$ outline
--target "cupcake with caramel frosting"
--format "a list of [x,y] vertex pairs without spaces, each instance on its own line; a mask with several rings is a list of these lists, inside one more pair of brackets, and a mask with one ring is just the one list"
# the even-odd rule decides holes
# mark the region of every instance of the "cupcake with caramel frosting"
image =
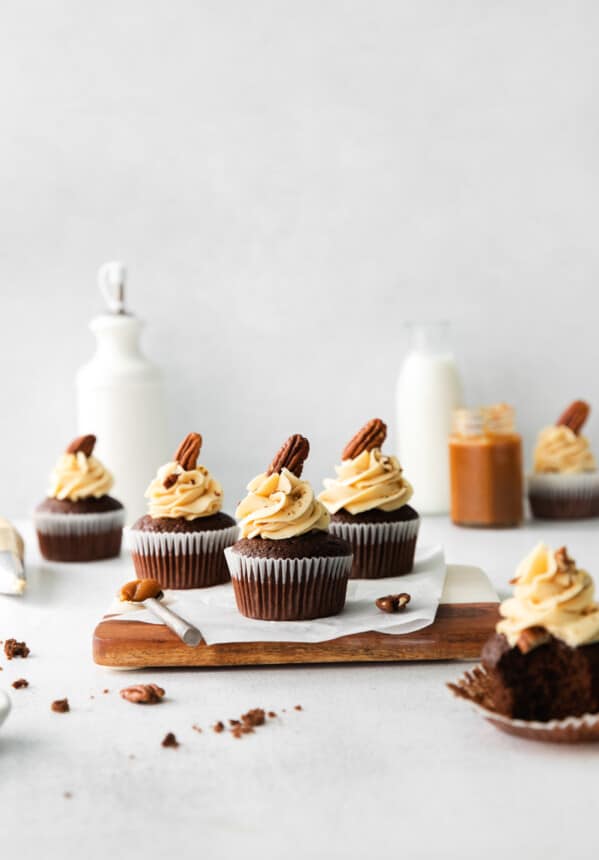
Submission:
[[90,561],[115,557],[120,553],[124,515],[124,509],[121,503],[109,495],[113,482],[113,476],[93,454],[97,437],[90,434],[75,438],[63,453],[52,471],[47,497],[34,511],[34,520],[41,553],[45,559],[56,561]]
[[226,553],[239,611],[247,617],[271,620],[298,620],[329,616],[339,613],[344,606],[348,576],[351,566],[351,549],[347,543],[331,535],[328,530],[330,518],[326,509],[316,497],[309,482],[301,479],[303,464],[309,453],[309,441],[298,434],[290,437],[277,454],[268,469],[249,482],[247,495],[240,503],[236,511],[242,537]]
[[599,470],[588,440],[581,432],[590,412],[590,407],[585,401],[579,400],[573,402],[560,416],[555,425],[544,428],[539,435],[534,453],[533,472],[528,481],[528,495],[533,516],[546,519],[575,519],[599,516]]
[[222,487],[206,468],[197,462],[202,442],[201,434],[191,433],[185,437],[170,462],[160,467],[145,494],[148,504],[148,514],[140,518],[131,529],[132,557],[139,579],[157,579],[164,588],[182,589],[205,587],[227,582],[229,577],[223,551],[235,541],[238,533],[234,518],[221,511],[223,500]]
[[487,720],[503,731],[529,739],[565,743],[599,740],[599,606],[595,597],[593,578],[571,558],[565,546],[555,551],[541,542],[521,562],[512,581],[515,594],[500,605],[500,621],[482,649],[481,663],[449,688],[458,696],[472,703]]
[[387,426],[377,417],[362,427],[344,448],[341,464],[335,467],[336,477],[324,480],[325,489],[318,497],[331,515],[331,533],[348,541],[352,547],[354,557],[351,578],[379,578],[402,575],[410,572],[413,567],[416,543],[420,521],[417,512],[408,504],[413,494],[412,486],[406,479],[396,456],[383,454],[381,449],[387,435]]

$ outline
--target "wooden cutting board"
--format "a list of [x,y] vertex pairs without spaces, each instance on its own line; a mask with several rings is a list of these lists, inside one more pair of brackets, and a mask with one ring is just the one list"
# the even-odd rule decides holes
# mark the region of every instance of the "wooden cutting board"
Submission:
[[435,621],[427,627],[416,632],[398,635],[370,632],[351,635],[320,643],[276,642],[229,643],[209,646],[202,642],[196,649],[186,646],[165,626],[133,621],[119,621],[106,616],[95,628],[93,642],[93,658],[98,665],[114,668],[209,667],[353,662],[386,662],[423,660],[478,659],[483,644],[493,631],[498,618],[498,598],[485,574],[479,568],[459,565],[448,565],[446,583]]

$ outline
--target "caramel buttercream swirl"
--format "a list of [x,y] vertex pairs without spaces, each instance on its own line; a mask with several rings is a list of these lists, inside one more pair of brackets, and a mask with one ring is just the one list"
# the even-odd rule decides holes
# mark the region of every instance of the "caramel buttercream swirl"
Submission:
[[280,472],[264,473],[257,476],[247,485],[248,495],[239,503],[235,515],[240,521],[241,537],[246,538],[254,538],[258,537],[275,540],[281,540],[305,534],[313,530],[327,531],[331,519],[324,506],[315,498],[313,490],[309,482],[300,479],[286,468],[282,468]]
[[113,476],[95,456],[86,456],[82,451],[75,453],[65,453],[61,456],[52,472],[48,496],[56,499],[75,501],[91,497],[98,498],[108,494],[114,483]]
[[353,459],[345,460],[335,468],[337,478],[324,480],[325,489],[318,497],[331,514],[343,509],[354,515],[368,510],[379,509],[387,512],[397,510],[408,502],[413,494],[413,487],[403,476],[403,470],[396,456],[383,455],[379,448],[364,451]]
[[145,496],[149,501],[148,512],[152,518],[181,518],[191,520],[212,515],[222,510],[223,492],[220,483],[214,479],[206,468],[200,465],[188,470],[184,469],[179,462],[173,461],[162,466],[146,491]]
[[534,455],[534,473],[581,473],[597,470],[597,465],[595,459],[591,451],[588,439],[584,436],[578,435],[565,425],[557,425],[544,428],[539,435]]
[[535,627],[542,628],[571,647],[576,647],[599,641],[599,606],[594,599],[594,583],[588,572],[578,568],[563,549],[556,552],[541,542],[521,563],[517,570],[513,597],[503,602],[500,607],[501,620],[497,626],[497,632],[505,635],[511,646],[515,646],[524,631]]

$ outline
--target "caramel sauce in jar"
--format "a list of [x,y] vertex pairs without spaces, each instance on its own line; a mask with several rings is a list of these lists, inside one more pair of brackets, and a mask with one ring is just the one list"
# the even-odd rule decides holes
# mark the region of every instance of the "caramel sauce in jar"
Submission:
[[505,404],[499,404],[494,406],[455,410],[453,418],[453,430],[449,439],[450,482],[451,488],[451,519],[456,524],[464,526],[493,527],[511,527],[519,525],[523,518],[523,484],[522,441],[520,436],[515,430],[513,409]]

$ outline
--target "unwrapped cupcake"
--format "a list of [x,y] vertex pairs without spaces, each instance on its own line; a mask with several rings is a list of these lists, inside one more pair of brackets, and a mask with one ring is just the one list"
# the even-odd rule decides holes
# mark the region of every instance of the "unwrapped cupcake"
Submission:
[[328,533],[329,516],[325,508],[316,498],[309,482],[301,479],[303,464],[309,453],[309,441],[298,434],[290,437],[277,454],[266,472],[253,479],[248,486],[248,494],[237,507],[236,516],[240,519],[241,537],[226,553],[239,611],[247,617],[277,621],[309,619],[334,615],[343,609],[352,557],[350,544]]
[[487,720],[503,731],[535,740],[569,743],[599,739],[599,606],[595,600],[593,580],[588,572],[577,566],[564,547],[554,551],[541,542],[521,563],[516,571],[514,595],[500,605],[501,621],[482,649],[481,666],[468,673],[456,684],[449,685],[452,692],[474,704]]
[[412,485],[405,479],[399,462],[395,456],[382,454],[381,447],[386,439],[387,427],[380,419],[374,418],[361,428],[342,451],[342,463],[335,468],[338,477],[324,480],[325,489],[318,497],[331,514],[330,532],[349,542],[353,551],[353,562],[351,578],[380,578],[408,574],[413,568],[415,550],[420,521],[417,513],[408,503],[413,493]]
[[533,516],[546,519],[575,519],[599,516],[599,472],[587,438],[580,433],[590,413],[590,407],[586,402],[579,400],[572,403],[559,418],[555,425],[543,429],[539,435],[534,455],[534,470],[528,481],[528,495]]
[[132,557],[139,579],[157,579],[164,588],[177,589],[201,588],[227,582],[229,577],[223,551],[236,540],[238,530],[234,519],[221,511],[224,496],[221,486],[204,467],[197,463],[202,441],[200,434],[191,432],[184,439],[175,453],[171,462],[161,466],[146,492],[149,512],[131,527]]
[[521,563],[516,572],[514,595],[500,605],[501,620],[481,652],[482,667],[468,673],[458,684],[449,686],[458,695],[472,702],[483,711],[484,716],[504,731],[533,739],[562,742],[599,739],[599,605],[595,602],[593,579],[587,571],[577,566],[564,547],[556,551],[540,543]]
[[34,521],[41,553],[47,560],[69,562],[94,561],[118,556],[120,552],[125,512],[122,504],[108,494],[113,484],[113,476],[93,454],[96,440],[95,435],[84,435],[73,440],[57,463],[52,473],[47,497],[34,511]]

